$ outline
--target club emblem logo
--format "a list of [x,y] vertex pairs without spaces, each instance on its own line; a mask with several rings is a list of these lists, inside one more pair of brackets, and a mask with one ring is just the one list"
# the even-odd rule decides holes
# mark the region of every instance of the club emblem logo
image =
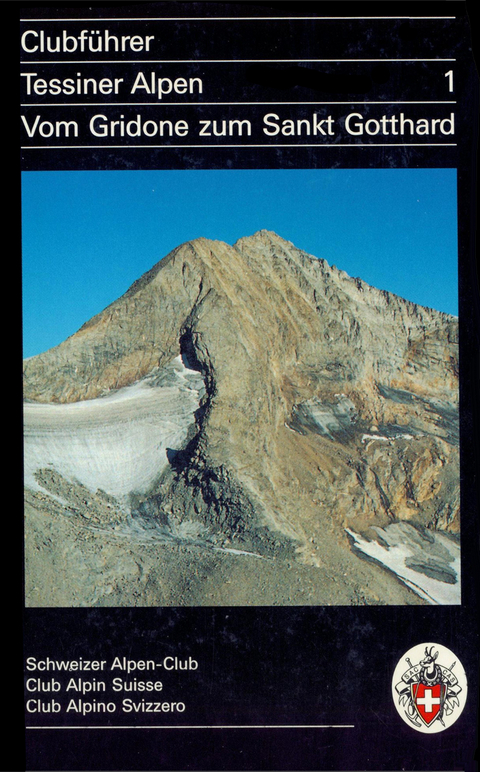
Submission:
[[396,709],[405,722],[420,732],[433,733],[445,730],[457,720],[465,705],[467,690],[466,678],[462,665],[450,650],[440,645],[428,643],[418,645],[407,652],[397,665],[392,682],[392,691]]

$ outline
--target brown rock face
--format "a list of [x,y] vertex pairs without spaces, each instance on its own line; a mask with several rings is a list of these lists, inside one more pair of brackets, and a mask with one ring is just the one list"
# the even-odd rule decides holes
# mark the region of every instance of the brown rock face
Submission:
[[200,238],[177,248],[134,284],[127,293],[87,323],[60,346],[25,362],[25,396],[30,401],[64,403],[90,400],[135,383],[180,355],[204,377],[206,392],[196,418],[196,428],[148,493],[132,498],[132,512],[163,521],[199,521],[222,541],[275,558],[294,556],[306,565],[328,565],[332,558],[323,546],[331,540],[349,550],[344,527],[369,535],[371,526],[384,527],[395,521],[408,521],[416,527],[459,532],[458,406],[457,320],[449,315],[421,307],[355,279],[300,250],[273,233],[261,231],[232,245]]

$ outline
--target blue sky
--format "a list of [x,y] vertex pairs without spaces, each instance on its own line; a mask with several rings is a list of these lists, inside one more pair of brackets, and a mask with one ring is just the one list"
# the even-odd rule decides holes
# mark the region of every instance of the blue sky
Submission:
[[302,249],[379,288],[388,290],[419,304],[457,315],[457,230],[456,175],[455,169],[374,169],[254,170],[119,171],[27,172],[22,175],[22,215],[24,357],[34,355],[60,343],[94,315],[125,292],[134,281],[180,243],[201,236],[233,243],[239,238],[266,227]]

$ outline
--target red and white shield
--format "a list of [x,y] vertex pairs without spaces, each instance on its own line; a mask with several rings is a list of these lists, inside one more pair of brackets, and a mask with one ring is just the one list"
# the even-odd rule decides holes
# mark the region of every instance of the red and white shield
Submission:
[[445,684],[440,683],[433,685],[428,685],[421,683],[415,683],[411,685],[412,699],[418,714],[424,723],[428,726],[438,717],[444,703],[446,688]]

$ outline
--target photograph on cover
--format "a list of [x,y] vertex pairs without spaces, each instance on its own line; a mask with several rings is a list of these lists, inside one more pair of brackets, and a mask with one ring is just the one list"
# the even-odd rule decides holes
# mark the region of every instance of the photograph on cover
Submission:
[[456,605],[460,603],[460,488],[458,433],[457,205],[455,168],[407,169],[315,169],[23,172],[22,181],[24,352],[25,602],[27,607]]

